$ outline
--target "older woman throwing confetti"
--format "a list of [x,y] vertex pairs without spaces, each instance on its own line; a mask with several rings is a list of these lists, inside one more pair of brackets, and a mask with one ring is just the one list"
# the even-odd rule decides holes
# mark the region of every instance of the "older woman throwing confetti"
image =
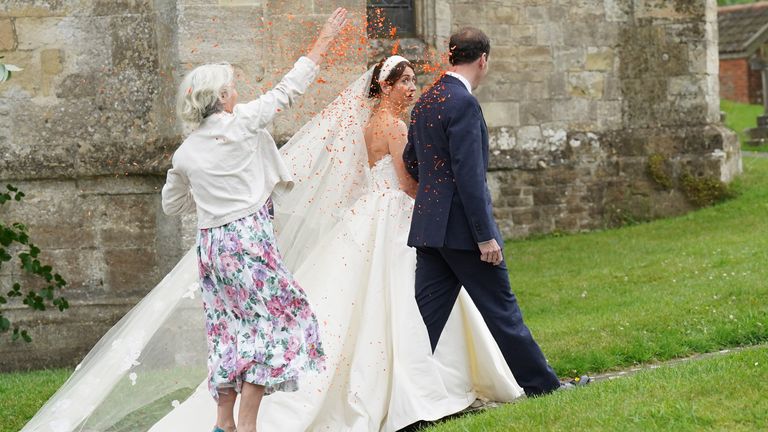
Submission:
[[233,68],[227,64],[208,64],[195,68],[185,76],[180,86],[177,107],[180,118],[192,131],[176,151],[162,191],[163,210],[172,216],[196,208],[198,225],[197,250],[200,284],[202,289],[208,340],[208,387],[218,406],[216,432],[235,431],[234,408],[238,392],[241,396],[237,426],[241,432],[256,432],[256,420],[262,397],[276,391],[296,391],[301,373],[323,369],[324,355],[318,332],[318,323],[303,291],[284,264],[277,248],[267,203],[272,192],[290,189],[292,180],[266,127],[278,112],[290,106],[315,78],[320,63],[330,44],[347,23],[347,11],[340,7],[328,19],[309,53],[298,60],[293,68],[274,89],[251,102],[237,105]]

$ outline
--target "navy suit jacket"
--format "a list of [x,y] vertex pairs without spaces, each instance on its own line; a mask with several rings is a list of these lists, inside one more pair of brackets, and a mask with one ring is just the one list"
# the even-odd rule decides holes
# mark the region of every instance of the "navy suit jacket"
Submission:
[[453,249],[478,250],[477,243],[495,239],[502,246],[502,238],[492,214],[492,204],[486,178],[489,160],[489,145],[487,128],[480,105],[460,80],[449,75],[444,75],[420,97],[412,112],[407,144],[404,151],[403,158],[408,172],[419,183],[408,242],[411,247],[445,247]]

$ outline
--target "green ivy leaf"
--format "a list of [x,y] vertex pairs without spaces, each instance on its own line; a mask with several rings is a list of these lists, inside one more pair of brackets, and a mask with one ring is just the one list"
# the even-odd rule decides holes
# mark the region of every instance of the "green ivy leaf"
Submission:
[[[7,298],[21,297],[23,304],[34,310],[45,311],[48,306],[53,306],[62,311],[70,307],[68,301],[63,297],[56,297],[55,290],[64,287],[67,283],[58,273],[54,273],[52,266],[45,264],[39,260],[42,250],[31,242],[27,226],[21,223],[16,222],[9,225],[0,222],[0,263],[11,261],[13,257],[8,248],[15,244],[27,246],[27,250],[16,254],[21,269],[30,274],[45,280],[46,286],[38,292],[27,287],[22,290],[21,284],[17,282],[13,283],[12,289],[7,293]],[[12,200],[21,201],[26,195],[13,185],[7,184],[5,188],[8,192],[0,192],[0,205]],[[29,343],[32,339],[27,330],[14,325],[12,339],[16,341],[20,338]],[[10,76],[10,72],[21,70],[17,66],[0,64],[0,81]],[[3,316],[0,306],[0,330],[5,332],[11,329],[12,325],[9,319]],[[0,295],[0,305],[8,304],[8,299],[4,296]]]

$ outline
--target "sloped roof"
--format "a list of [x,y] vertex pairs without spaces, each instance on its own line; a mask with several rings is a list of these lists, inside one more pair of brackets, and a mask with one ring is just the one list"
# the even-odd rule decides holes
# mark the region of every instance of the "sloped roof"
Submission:
[[751,55],[754,49],[753,44],[768,34],[768,0],[756,3],[722,7],[718,9],[719,54],[744,55]]

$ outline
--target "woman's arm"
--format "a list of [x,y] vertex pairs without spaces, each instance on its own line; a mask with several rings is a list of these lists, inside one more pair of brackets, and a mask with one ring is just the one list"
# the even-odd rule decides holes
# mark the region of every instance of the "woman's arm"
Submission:
[[297,61],[291,71],[286,74],[277,86],[257,99],[248,103],[236,105],[234,109],[235,115],[244,120],[248,129],[255,131],[266,127],[273,120],[277,113],[291,106],[299,96],[303,94],[314,80],[319,69],[319,65],[324,57],[330,45],[347,23],[346,14],[346,9],[338,8],[329,18],[321,30],[319,35],[308,54]]
[[179,169],[172,168],[168,170],[166,182],[162,189],[162,207],[164,212],[168,215],[177,215],[195,210],[195,204],[189,183],[185,175]]
[[403,156],[406,145],[408,142],[408,128],[403,121],[398,121],[391,129],[391,131],[387,131],[389,151],[393,158],[395,168],[400,184],[400,189],[413,198],[415,198],[418,185],[417,181],[409,174],[406,168]]

